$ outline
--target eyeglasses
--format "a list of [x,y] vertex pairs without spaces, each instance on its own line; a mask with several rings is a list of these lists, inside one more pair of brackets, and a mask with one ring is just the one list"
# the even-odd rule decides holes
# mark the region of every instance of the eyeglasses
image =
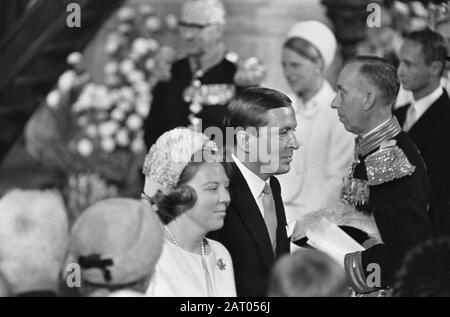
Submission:
[[178,28],[179,26],[180,30],[184,30],[188,29],[200,31],[210,26],[215,25],[218,23],[213,23],[201,24],[188,22],[180,21],[178,23]]

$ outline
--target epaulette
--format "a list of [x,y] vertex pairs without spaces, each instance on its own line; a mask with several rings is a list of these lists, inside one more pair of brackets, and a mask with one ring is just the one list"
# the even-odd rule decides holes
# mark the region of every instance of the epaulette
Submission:
[[234,77],[234,81],[237,86],[243,87],[258,86],[263,82],[266,77],[266,68],[264,64],[261,60],[256,57],[251,57],[243,59],[238,59],[237,64],[237,69],[236,73]]
[[[185,89],[183,96],[184,101],[188,103],[193,103],[198,107],[198,105],[206,106],[225,105],[234,97],[235,93],[235,86],[231,84],[204,84],[197,87],[191,86]],[[194,108],[190,110],[196,114],[202,110],[201,108]]]
[[240,57],[239,56],[236,52],[232,51],[228,51],[225,55],[225,59],[230,62],[234,64],[236,64],[238,61]]
[[365,163],[369,186],[378,185],[413,174],[416,168],[411,164],[402,149],[399,148],[396,144],[396,140],[391,139],[381,143],[379,150],[370,155],[365,159]]

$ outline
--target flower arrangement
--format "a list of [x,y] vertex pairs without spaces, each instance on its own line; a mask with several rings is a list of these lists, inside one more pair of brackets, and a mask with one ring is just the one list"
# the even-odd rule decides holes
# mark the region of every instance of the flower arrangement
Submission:
[[[163,31],[163,23],[150,5],[142,5],[138,10],[128,7],[123,8],[117,13],[118,23],[117,28],[108,35],[105,48],[109,58],[104,68],[104,83],[93,83],[88,71],[83,69],[83,56],[76,52],[69,55],[67,59],[70,68],[61,75],[55,88],[48,94],[44,104],[28,125],[26,135],[28,151],[41,162],[59,170],[66,178],[65,186],[63,190],[71,212],[77,214],[98,200],[119,195],[126,196],[136,196],[141,189],[139,172],[147,150],[143,140],[143,123],[149,112],[152,99],[152,89],[158,81],[166,79],[170,72],[170,65],[176,54],[171,48],[161,47],[158,41],[153,38],[155,34]],[[168,29],[175,27],[176,20],[170,17],[166,19]]]

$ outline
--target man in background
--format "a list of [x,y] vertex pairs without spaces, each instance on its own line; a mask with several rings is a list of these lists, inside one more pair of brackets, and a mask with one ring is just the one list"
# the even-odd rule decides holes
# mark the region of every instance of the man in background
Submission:
[[428,29],[407,34],[400,52],[400,63],[398,71],[403,87],[412,92],[414,98],[412,103],[398,109],[394,113],[403,129],[411,138],[418,148],[425,162],[429,179],[431,184],[431,199],[428,213],[434,237],[450,235],[450,142],[450,99],[447,91],[441,87],[441,77],[445,69],[445,59],[447,55],[447,49],[445,40],[440,34]]

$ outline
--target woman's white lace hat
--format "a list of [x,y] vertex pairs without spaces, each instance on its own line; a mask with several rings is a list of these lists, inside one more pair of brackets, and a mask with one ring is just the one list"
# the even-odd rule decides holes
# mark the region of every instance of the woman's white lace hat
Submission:
[[156,143],[152,145],[145,159],[143,167],[143,174],[146,176],[144,189],[144,193],[152,198],[160,189],[163,193],[167,193],[176,186],[184,169],[192,160],[202,162],[208,159],[204,154],[212,154],[211,159],[214,159],[214,154],[217,154],[218,150],[216,143],[212,141],[204,134],[187,128],[176,128],[165,133],[159,137]]

